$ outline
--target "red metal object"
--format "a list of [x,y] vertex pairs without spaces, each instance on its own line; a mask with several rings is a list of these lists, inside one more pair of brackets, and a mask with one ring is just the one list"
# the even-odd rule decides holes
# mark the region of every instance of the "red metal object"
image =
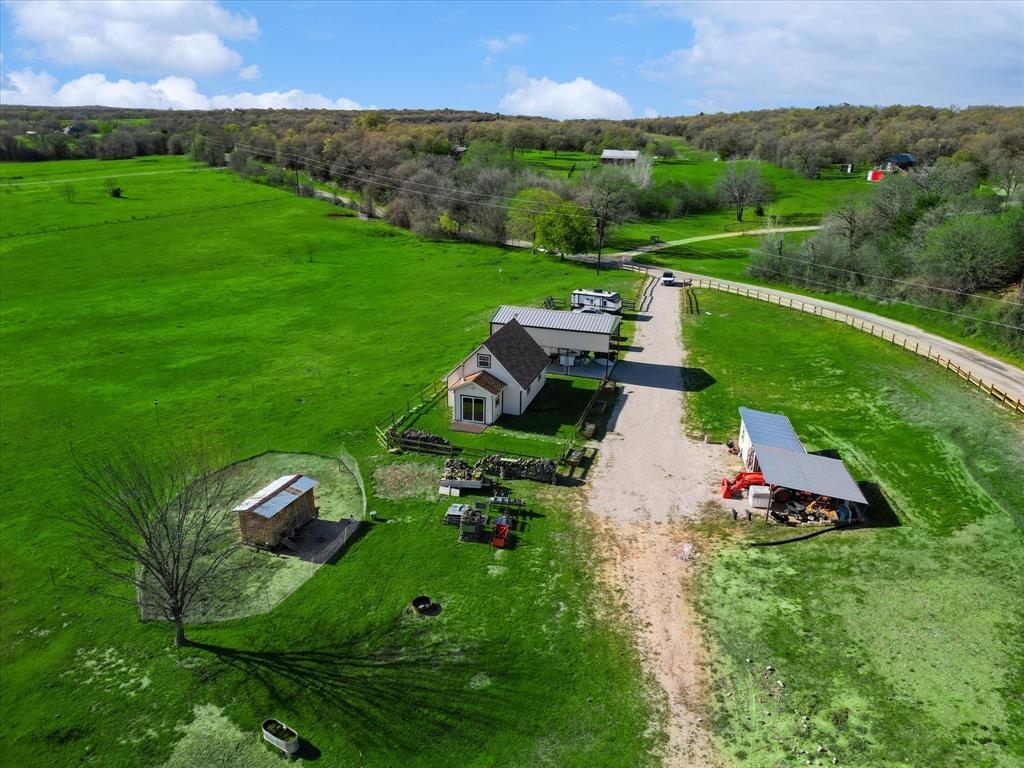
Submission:
[[509,534],[510,527],[506,517],[499,517],[495,523],[491,539],[492,546],[503,549],[506,545]]
[[739,472],[731,482],[728,478],[722,478],[722,497],[727,499],[733,498],[744,489],[752,485],[760,485],[764,484],[764,477],[762,473],[758,472]]

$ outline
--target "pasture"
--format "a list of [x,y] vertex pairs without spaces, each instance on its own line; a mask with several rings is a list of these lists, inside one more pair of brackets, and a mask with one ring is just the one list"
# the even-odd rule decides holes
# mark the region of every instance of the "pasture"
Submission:
[[[856,168],[852,174],[843,174],[835,168],[824,168],[819,179],[808,180],[788,169],[763,161],[760,165],[762,177],[771,187],[772,193],[765,205],[766,216],[758,218],[752,205],[745,212],[743,222],[737,222],[733,210],[723,210],[653,221],[634,220],[616,228],[611,233],[609,249],[626,250],[648,244],[653,234],[667,241],[709,234],[759,229],[771,224],[775,226],[802,226],[818,224],[821,218],[834,204],[847,196],[869,194],[873,188],[865,179],[866,169]],[[656,160],[653,171],[655,183],[677,181],[712,190],[727,164],[716,160],[714,154],[685,148],[675,159]],[[584,153],[558,152],[534,150],[521,152],[520,156],[529,167],[560,176],[568,176],[571,169],[574,175],[599,166],[598,156]]]
[[[96,594],[112,585],[87,567],[58,515],[75,496],[68,452],[127,438],[143,441],[203,439],[227,447],[238,460],[269,451],[335,455],[342,447],[355,456],[366,479],[392,463],[375,442],[372,425],[450,367],[486,334],[487,320],[497,303],[532,304],[595,281],[591,268],[520,251],[422,239],[388,225],[340,217],[332,206],[239,180],[224,171],[194,171],[181,157],[144,161],[52,163],[0,167],[3,235],[0,245],[0,341],[4,350],[1,421],[3,476],[0,559],[5,762],[62,766],[90,759],[105,766],[193,765],[198,756],[221,765],[255,765],[259,721],[270,714],[296,727],[325,765],[491,765],[570,766],[651,764],[660,736],[648,725],[661,704],[650,695],[625,626],[606,617],[589,568],[591,548],[578,491],[525,484],[515,489],[529,500],[531,512],[510,551],[456,542],[454,530],[441,524],[443,504],[366,488],[378,521],[269,614],[189,628],[198,646],[174,652],[170,626],[138,621],[133,595],[119,589],[112,601]],[[408,600],[424,591],[444,606],[441,615],[427,619],[409,614]],[[606,273],[603,284],[631,295],[633,274]],[[125,196],[116,200],[106,192],[106,175],[117,179]],[[59,190],[68,178],[76,179],[70,202]]]
[[711,291],[700,291],[702,315],[682,317],[689,366],[702,368],[719,383],[687,396],[690,431],[724,440],[737,434],[739,405],[787,413],[809,450],[837,450],[856,478],[867,482],[873,507],[868,525],[779,546],[751,547],[752,542],[789,538],[802,532],[759,523],[708,522],[703,527],[717,552],[702,572],[700,605],[713,655],[714,726],[722,747],[738,765],[758,767],[816,760],[863,766],[1015,766],[1024,758],[1024,717],[1019,698],[1024,679],[1020,640],[1024,625],[1024,500],[1019,479],[1024,472],[1024,424],[951,375],[856,331],[782,309]]

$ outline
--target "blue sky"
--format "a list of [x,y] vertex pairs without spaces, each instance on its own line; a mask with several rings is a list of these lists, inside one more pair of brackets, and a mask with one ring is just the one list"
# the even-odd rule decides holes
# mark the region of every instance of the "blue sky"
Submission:
[[1024,2],[564,2],[404,2],[400,3],[264,2],[118,2],[9,0],[0,4],[2,103],[89,104],[134,107],[212,108],[229,106],[458,108],[555,117],[626,117],[841,103],[959,105],[1024,103]]

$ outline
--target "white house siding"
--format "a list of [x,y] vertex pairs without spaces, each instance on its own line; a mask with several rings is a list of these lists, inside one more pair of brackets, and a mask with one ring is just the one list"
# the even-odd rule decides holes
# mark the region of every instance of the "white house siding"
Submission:
[[[610,351],[610,334],[601,334],[523,326],[525,330],[547,354],[558,354],[564,350],[606,353]],[[491,330],[492,334],[501,328],[503,324],[497,323],[491,323]]]
[[[521,407],[516,415],[520,415],[525,412],[528,407],[543,388],[546,382],[546,371],[541,371],[537,378],[529,387],[529,392],[520,389],[521,395]],[[519,401],[517,397],[517,406]]]
[[[456,419],[460,418],[460,412],[454,410],[457,404],[456,393],[463,389],[453,390],[452,386],[459,380],[482,370],[488,372],[507,385],[500,395],[502,405],[495,416],[494,420],[503,413],[518,415],[522,412],[519,409],[520,396],[524,391],[490,351],[483,344],[471,354],[447,377],[446,382],[448,389],[447,398],[448,406],[453,409]],[[491,366],[487,368],[480,368],[477,364],[477,354],[491,354]],[[485,393],[492,401],[496,402],[497,398],[471,382],[468,386]],[[526,403],[533,399],[527,400],[524,394],[522,400]]]

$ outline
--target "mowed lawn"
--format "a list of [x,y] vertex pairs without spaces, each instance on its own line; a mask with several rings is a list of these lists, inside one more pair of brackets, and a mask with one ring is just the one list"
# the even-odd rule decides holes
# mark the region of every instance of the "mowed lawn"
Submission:
[[[459,542],[441,520],[444,505],[418,499],[389,501],[367,488],[378,522],[268,615],[190,629],[199,646],[175,653],[167,625],[139,622],[129,594],[91,572],[57,512],[75,509],[69,452],[129,438],[140,440],[207,440],[226,447],[238,459],[268,450],[335,454],[343,446],[359,460],[365,477],[391,460],[374,441],[372,425],[457,362],[487,331],[487,319],[499,303],[534,303],[596,281],[589,268],[515,250],[424,240],[384,224],[337,217],[340,210],[210,171],[190,172],[187,161],[161,158],[157,163],[54,163],[0,168],[3,238],[0,242],[3,508],[0,520],[4,763],[31,765],[256,765],[273,758],[258,742],[259,721],[273,715],[296,727],[325,766],[644,765],[659,739],[636,655],[621,623],[598,616],[586,528],[575,521],[582,500],[572,490],[525,484],[517,488],[534,511],[509,552]],[[430,620],[410,616],[407,601],[423,592],[442,602],[443,612]],[[633,274],[605,273],[603,285],[631,294]],[[107,196],[103,175],[117,175],[126,199]],[[65,178],[81,178],[70,203],[57,191]],[[33,179],[56,181],[45,194],[26,184]],[[151,166],[182,173],[127,176]],[[113,590],[122,603],[94,593]]]
[[943,370],[859,332],[826,321],[730,295],[700,291],[701,316],[683,316],[688,365],[703,368],[718,383],[688,396],[689,429],[724,440],[738,433],[738,405],[786,413],[809,450],[836,450],[857,478],[873,485],[871,525],[775,547],[752,548],[750,541],[788,538],[802,532],[759,523],[709,523],[706,531],[720,543],[701,580],[701,607],[713,653],[714,723],[723,749],[742,767],[802,764],[807,759],[850,766],[1020,766],[1024,760],[1024,574],[1024,422]]

